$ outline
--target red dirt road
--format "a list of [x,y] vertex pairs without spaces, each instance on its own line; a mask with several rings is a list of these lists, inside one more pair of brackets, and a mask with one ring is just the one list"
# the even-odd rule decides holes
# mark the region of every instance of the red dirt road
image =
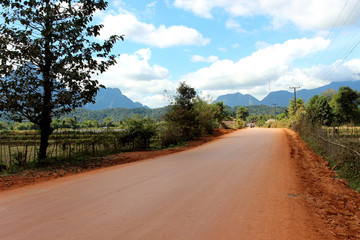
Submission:
[[[313,192],[303,189],[311,185],[299,170],[303,171],[296,160],[297,156],[304,156],[288,144],[292,137],[287,130],[275,129],[248,129],[228,134],[220,139],[191,150],[157,158],[84,173],[12,190],[0,192],[0,239],[37,239],[129,239],[181,239],[186,240],[253,239],[339,239],[339,235],[330,228],[330,224],[316,208],[309,200]],[[349,225],[343,236],[352,239],[351,235],[345,235],[355,227]],[[358,220],[356,213],[351,219],[343,220]],[[353,198],[359,197],[354,193]]]

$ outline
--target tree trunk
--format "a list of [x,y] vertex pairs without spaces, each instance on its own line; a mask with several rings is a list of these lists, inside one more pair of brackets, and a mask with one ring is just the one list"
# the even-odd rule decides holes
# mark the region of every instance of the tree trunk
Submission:
[[49,138],[53,130],[51,127],[51,120],[50,113],[49,111],[48,117],[44,118],[40,121],[40,131],[41,137],[40,141],[39,158],[38,156],[39,163],[44,162],[47,156],[47,149],[49,145]]
[[46,158],[46,152],[49,145],[48,141],[51,134],[53,130],[51,127],[52,118],[51,117],[51,113],[53,109],[52,102],[53,77],[51,74],[51,67],[53,63],[53,55],[51,51],[52,35],[52,17],[50,13],[51,12],[50,1],[46,0],[46,8],[45,10],[47,15],[45,21],[45,27],[46,31],[43,33],[44,39],[44,64],[41,68],[42,73],[43,77],[43,84],[42,82],[44,92],[43,99],[43,104],[40,122],[40,126],[41,137],[39,153],[39,163],[43,162]]

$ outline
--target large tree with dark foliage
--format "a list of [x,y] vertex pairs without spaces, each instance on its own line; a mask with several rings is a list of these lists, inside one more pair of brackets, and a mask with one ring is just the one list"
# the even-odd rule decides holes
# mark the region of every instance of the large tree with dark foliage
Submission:
[[330,126],[333,122],[334,118],[331,107],[329,103],[328,97],[325,95],[314,95],[309,101],[307,106],[306,111],[310,119],[313,124],[318,123],[322,125]]
[[173,100],[171,103],[170,111],[164,115],[165,121],[174,128],[176,128],[177,133],[180,135],[180,138],[187,141],[191,139],[195,133],[195,129],[197,125],[196,120],[197,112],[193,109],[196,101],[197,94],[195,89],[188,85],[184,82],[180,82],[177,89],[177,93],[173,96]]
[[104,10],[107,6],[107,2],[100,0],[0,0],[1,13],[0,32],[0,110],[13,120],[20,121],[26,119],[39,126],[41,133],[41,140],[39,152],[39,161],[44,160],[48,146],[48,139],[52,132],[51,124],[52,119],[83,105],[94,101],[94,97],[101,86],[93,77],[106,71],[108,67],[116,63],[115,56],[111,54],[111,50],[116,41],[124,37],[115,35],[100,43],[95,39],[100,33],[102,26],[91,24],[95,11]]
[[332,106],[334,114],[335,114],[335,118],[338,124],[355,123],[359,122],[360,114],[359,106],[360,104],[360,93],[355,90],[354,90],[349,87],[340,87],[338,92],[334,94],[331,101],[330,100],[330,105]]

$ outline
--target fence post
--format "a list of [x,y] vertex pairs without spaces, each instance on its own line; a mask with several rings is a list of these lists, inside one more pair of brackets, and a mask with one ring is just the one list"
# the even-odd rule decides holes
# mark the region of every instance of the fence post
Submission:
[[25,153],[24,160],[25,166],[27,169],[27,152],[28,146],[26,143],[25,149]]
[[69,148],[68,155],[68,159],[71,160],[71,144],[69,141],[69,146],[68,144]]
[[9,148],[9,161],[11,167],[12,164],[11,151],[11,147],[10,144],[8,150]]

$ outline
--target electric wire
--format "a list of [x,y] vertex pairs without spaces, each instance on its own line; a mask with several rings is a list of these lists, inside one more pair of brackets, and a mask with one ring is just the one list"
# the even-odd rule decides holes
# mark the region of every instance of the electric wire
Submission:
[[330,69],[327,74],[326,74],[324,78],[326,79],[330,77],[345,61],[348,57],[355,49],[360,43],[360,38],[354,45],[352,48],[350,48],[344,57],[344,58],[340,59],[342,60],[338,62],[333,69]]
[[[347,0],[347,1],[339,14],[331,29],[327,35],[325,39],[329,39],[329,38],[338,22],[345,9],[348,4],[350,0]],[[327,48],[326,46],[325,52],[323,52],[323,53],[314,64],[315,65],[317,65],[323,58],[327,53],[329,48],[330,48],[331,44],[330,42],[330,44]],[[334,41],[338,35],[338,34],[341,29],[340,29],[336,35],[335,34]]]
[[[338,61],[333,68],[331,68],[322,76],[324,76],[323,79],[326,79],[330,77],[340,66],[348,57],[355,49],[359,44],[360,43],[360,39],[353,44],[349,49],[349,50],[344,53],[344,56],[341,61]],[[342,30],[345,25],[353,14],[357,7],[360,2],[360,0],[358,0],[352,10],[349,14],[346,19],[341,26],[339,30],[335,36],[332,42],[333,43],[334,43],[337,37]],[[352,35],[352,37],[348,42],[348,43],[351,42],[354,37],[358,34],[359,30]],[[346,48],[347,45],[345,45],[336,55],[336,57],[340,55],[342,51]]]

